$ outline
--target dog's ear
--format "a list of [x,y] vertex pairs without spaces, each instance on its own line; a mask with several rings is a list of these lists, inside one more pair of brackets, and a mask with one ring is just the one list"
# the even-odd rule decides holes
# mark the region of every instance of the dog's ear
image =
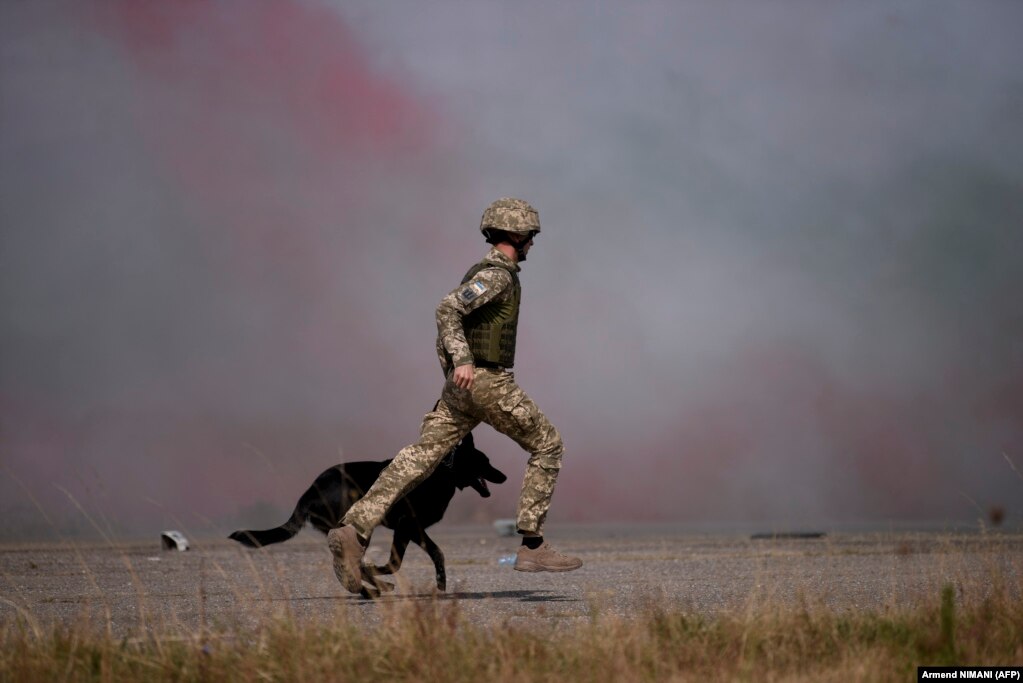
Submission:
[[471,448],[475,448],[473,436],[471,430],[462,438],[461,445]]

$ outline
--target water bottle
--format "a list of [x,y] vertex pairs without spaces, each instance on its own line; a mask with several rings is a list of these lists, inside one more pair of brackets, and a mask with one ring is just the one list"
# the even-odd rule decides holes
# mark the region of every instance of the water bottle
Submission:
[[507,554],[509,555],[504,555],[498,558],[498,564],[502,566],[510,566],[515,564],[516,558],[516,554]]

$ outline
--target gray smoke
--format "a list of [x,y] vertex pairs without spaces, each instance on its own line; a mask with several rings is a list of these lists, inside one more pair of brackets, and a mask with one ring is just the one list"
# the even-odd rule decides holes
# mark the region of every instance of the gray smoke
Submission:
[[[57,484],[132,529],[176,518],[223,520],[263,501],[284,511],[319,470],[340,459],[388,458],[412,439],[441,386],[433,354],[433,306],[483,251],[474,231],[484,205],[500,195],[523,196],[539,208],[544,231],[523,270],[524,306],[516,377],[563,432],[568,450],[551,521],[654,520],[815,525],[854,521],[971,519],[1000,504],[1018,518],[1021,487],[1006,458],[1023,468],[1023,191],[1023,50],[1015,36],[1023,10],[1015,3],[645,3],[641,5],[288,2],[266,30],[237,3],[212,4],[205,22],[188,23],[172,12],[80,12],[61,2],[2,7],[0,414],[7,518],[25,521],[35,514],[21,483],[60,518],[81,522]],[[452,518],[481,520],[512,514],[525,455],[484,426],[476,439],[512,480],[485,503],[462,493]],[[302,88],[322,63],[338,67],[325,95]]]

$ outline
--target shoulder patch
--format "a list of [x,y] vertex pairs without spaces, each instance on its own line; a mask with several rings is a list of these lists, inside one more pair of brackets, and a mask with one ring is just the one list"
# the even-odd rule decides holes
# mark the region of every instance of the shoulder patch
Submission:
[[481,295],[487,291],[487,286],[483,281],[478,279],[471,282],[460,289],[458,295],[459,300],[466,304],[470,303]]

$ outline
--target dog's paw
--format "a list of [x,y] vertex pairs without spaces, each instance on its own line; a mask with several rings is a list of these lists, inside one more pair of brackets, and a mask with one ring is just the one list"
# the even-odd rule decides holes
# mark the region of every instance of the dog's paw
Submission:
[[385,582],[376,580],[378,581],[373,581],[371,585],[364,584],[359,593],[361,597],[368,599],[375,599],[381,597],[381,595],[395,590],[395,585]]

